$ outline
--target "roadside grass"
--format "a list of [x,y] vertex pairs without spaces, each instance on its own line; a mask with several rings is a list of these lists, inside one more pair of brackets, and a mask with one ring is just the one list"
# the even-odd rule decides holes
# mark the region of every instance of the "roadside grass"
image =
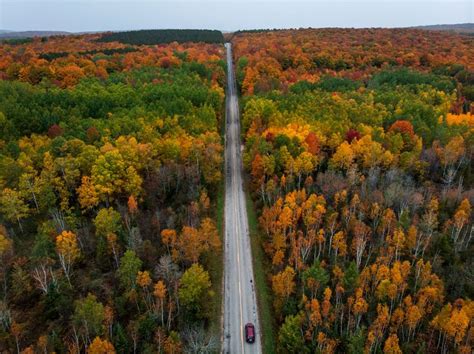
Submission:
[[209,333],[217,338],[220,344],[221,340],[222,322],[222,302],[223,298],[222,294],[223,278],[224,265],[223,258],[223,246],[224,248],[223,229],[224,195],[224,183],[222,183],[217,193],[215,215],[216,224],[222,244],[221,253],[214,252],[206,257],[206,262],[210,276],[212,285],[211,289],[213,293],[213,297],[210,297],[209,310],[210,311],[209,316],[210,320],[209,325]]
[[[209,317],[210,321],[208,330],[209,334],[217,337],[219,342],[219,348],[218,352],[221,352],[223,304],[223,292],[224,254],[224,217],[225,195],[225,178],[224,171],[222,168],[222,180],[215,195],[215,210],[213,215],[222,245],[221,252],[207,255],[206,262],[211,279],[213,296],[209,305]],[[225,100],[222,109],[224,113],[220,123],[221,142],[224,147],[225,121]],[[225,157],[223,152],[223,158]]]
[[256,292],[259,311],[259,316],[261,328],[262,348],[264,353],[275,353],[275,344],[276,342],[274,317],[272,315],[272,299],[269,287],[267,283],[265,269],[269,269],[268,261],[265,255],[262,247],[261,236],[258,229],[258,222],[253,202],[247,191],[246,194],[246,204],[248,217],[251,246],[253,261],[253,266],[256,288]]

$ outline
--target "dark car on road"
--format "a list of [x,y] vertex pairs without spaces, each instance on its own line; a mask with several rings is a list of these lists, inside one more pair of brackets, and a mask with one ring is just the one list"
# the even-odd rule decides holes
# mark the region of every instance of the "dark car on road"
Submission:
[[245,326],[245,332],[246,342],[249,343],[254,343],[255,341],[255,328],[253,324],[251,323],[247,323]]

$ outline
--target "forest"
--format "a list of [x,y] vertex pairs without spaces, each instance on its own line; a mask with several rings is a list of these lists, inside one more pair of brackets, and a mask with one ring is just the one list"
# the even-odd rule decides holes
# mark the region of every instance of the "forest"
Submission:
[[[263,282],[256,281],[264,353],[472,353],[474,334],[473,182],[474,116],[474,37],[455,33],[409,29],[297,29],[241,31],[225,35],[232,42],[237,84],[240,94],[243,159],[251,215],[256,215],[251,233],[255,273],[263,272]],[[45,37],[0,42],[0,353],[158,353],[219,352],[221,347],[222,285],[223,267],[224,151],[226,63],[222,32],[202,30],[149,30]]]
[[144,45],[165,44],[173,42],[180,42],[178,43],[191,42],[218,43],[223,43],[223,36],[221,32],[216,30],[195,30],[171,29],[169,30],[141,30],[135,31],[115,32],[102,35],[98,40],[102,42],[118,42],[136,45]]
[[75,36],[57,36],[20,43],[2,43],[0,50],[0,352],[45,353],[123,353],[190,352],[195,346],[219,349],[221,262],[220,215],[216,211],[222,176],[223,150],[221,135],[225,74],[224,47],[216,44],[193,43],[127,47],[117,42],[98,42],[99,34]]
[[260,305],[269,307],[272,314],[270,329],[262,336],[273,336],[277,344],[265,346],[266,350],[291,353],[471,353],[474,339],[473,232],[472,206],[474,199],[472,162],[474,142],[474,65],[474,37],[409,29],[305,29],[296,30],[241,32],[232,37],[238,82],[242,96],[242,138],[245,144],[244,164],[249,176],[249,189],[258,215],[259,245],[263,250],[266,282],[270,295],[267,299],[260,297]]

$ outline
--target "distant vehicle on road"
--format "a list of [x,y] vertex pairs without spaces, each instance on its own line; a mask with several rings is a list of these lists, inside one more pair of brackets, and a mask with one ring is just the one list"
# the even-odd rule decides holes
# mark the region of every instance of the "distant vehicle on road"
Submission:
[[254,343],[255,341],[255,328],[253,324],[251,323],[247,323],[245,326],[245,332],[246,342],[249,343]]

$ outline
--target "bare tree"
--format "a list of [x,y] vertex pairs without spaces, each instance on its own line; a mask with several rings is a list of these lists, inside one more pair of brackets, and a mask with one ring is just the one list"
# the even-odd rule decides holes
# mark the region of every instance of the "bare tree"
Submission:
[[190,353],[198,353],[202,354],[209,353],[214,353],[218,352],[219,348],[219,341],[217,337],[213,335],[207,334],[202,326],[195,326],[186,328],[183,333],[183,338],[186,346],[185,348],[185,352]]

